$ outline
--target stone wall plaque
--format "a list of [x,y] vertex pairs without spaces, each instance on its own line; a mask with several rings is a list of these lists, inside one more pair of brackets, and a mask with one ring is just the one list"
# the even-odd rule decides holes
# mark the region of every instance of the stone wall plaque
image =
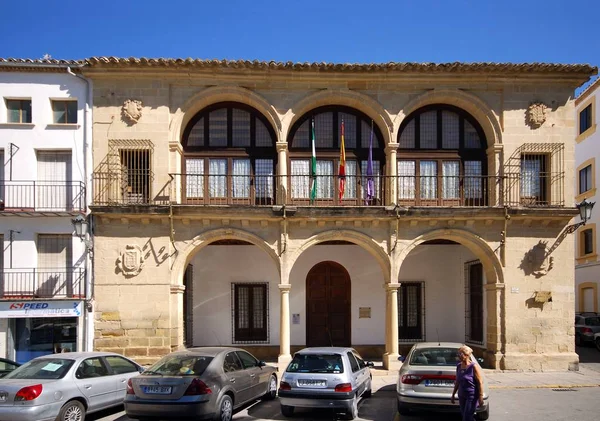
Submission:
[[359,319],[362,318],[371,318],[371,307],[359,307]]

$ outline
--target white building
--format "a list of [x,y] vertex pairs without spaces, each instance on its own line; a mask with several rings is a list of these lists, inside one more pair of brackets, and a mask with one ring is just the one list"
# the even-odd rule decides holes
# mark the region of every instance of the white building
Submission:
[[[600,77],[576,98],[576,165],[576,201],[581,202],[584,198],[589,202],[598,202],[597,189],[599,182],[597,167],[600,162],[600,148],[598,144],[600,140],[600,134],[597,130],[598,119],[597,110],[600,103]],[[576,312],[598,311],[599,306],[598,291],[600,280],[600,262],[598,258],[598,234],[596,228],[600,219],[600,205],[598,204],[589,221],[578,228],[575,251],[576,257],[575,276],[576,293],[575,308]]]
[[92,272],[88,250],[89,236],[84,241],[73,235],[73,219],[79,215],[81,219],[86,217],[89,191],[87,183],[91,169],[90,129],[91,119],[91,83],[76,73],[81,63],[70,61],[48,60],[35,61],[0,59],[0,243],[3,251],[0,255],[0,355],[23,363],[36,356],[55,352],[91,349],[93,334],[90,297]]

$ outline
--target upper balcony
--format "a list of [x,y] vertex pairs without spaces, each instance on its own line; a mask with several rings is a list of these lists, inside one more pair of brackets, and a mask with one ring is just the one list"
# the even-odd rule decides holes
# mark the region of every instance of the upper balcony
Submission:
[[85,185],[79,181],[36,181],[26,180],[16,181],[0,180],[0,216],[20,215],[31,216],[64,216],[73,215],[86,211],[85,194]]
[[0,269],[0,300],[48,299],[77,299],[86,297],[85,269],[76,268],[24,268],[6,269]]

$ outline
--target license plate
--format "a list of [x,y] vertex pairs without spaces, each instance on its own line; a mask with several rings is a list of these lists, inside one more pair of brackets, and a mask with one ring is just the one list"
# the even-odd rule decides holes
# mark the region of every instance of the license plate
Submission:
[[425,386],[436,387],[453,387],[454,385],[454,381],[450,380],[436,379],[430,379],[425,381]]
[[326,380],[303,379],[299,379],[298,381],[298,385],[301,386],[308,386],[321,387],[325,387],[327,382],[326,381]]
[[171,394],[172,388],[171,386],[142,386],[142,389],[145,394]]

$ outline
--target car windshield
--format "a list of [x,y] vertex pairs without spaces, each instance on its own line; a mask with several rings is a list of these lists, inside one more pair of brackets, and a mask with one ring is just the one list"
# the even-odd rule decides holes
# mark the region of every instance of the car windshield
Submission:
[[458,348],[436,347],[434,348],[419,348],[415,349],[411,356],[409,364],[418,366],[419,365],[451,366],[455,366],[458,362]]
[[587,318],[586,319],[585,324],[589,326],[600,326],[600,318],[598,317],[589,317]]
[[343,373],[344,369],[341,354],[296,354],[288,366],[286,372],[313,373]]
[[46,358],[42,359],[34,359],[24,364],[6,375],[3,379],[59,379],[65,376],[69,369],[74,364],[74,360],[68,359],[52,358],[54,359]]
[[180,355],[168,355],[164,357],[156,363],[144,371],[141,375],[185,376],[198,376],[203,373],[214,357],[185,354]]

